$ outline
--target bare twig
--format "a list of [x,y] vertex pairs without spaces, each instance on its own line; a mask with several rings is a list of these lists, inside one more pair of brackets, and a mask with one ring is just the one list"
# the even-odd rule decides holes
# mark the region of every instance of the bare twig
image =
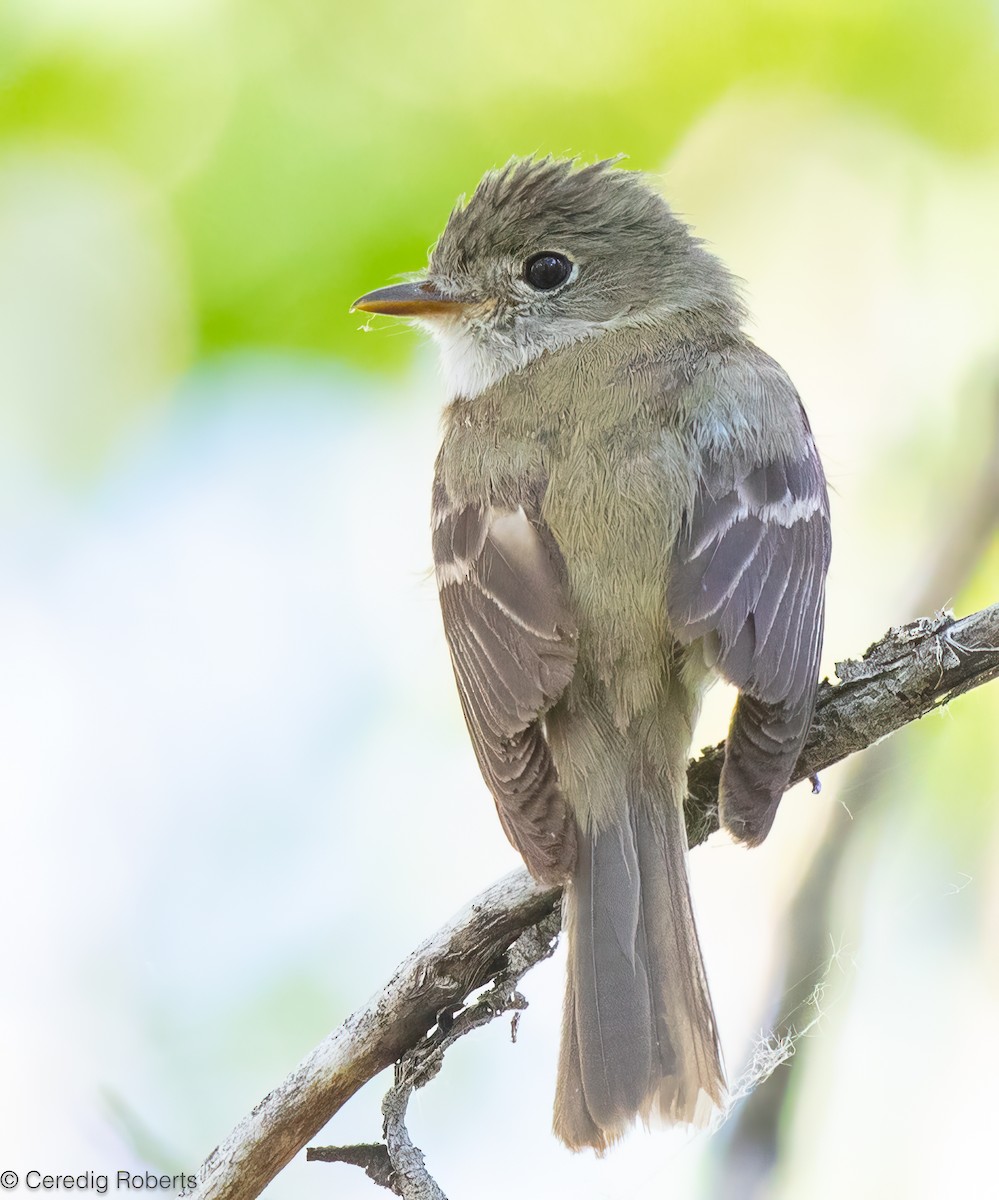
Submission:
[[393,1190],[404,1200],[448,1200],[443,1191],[426,1169],[422,1151],[412,1142],[405,1123],[406,1110],[411,1093],[438,1072],[442,1063],[440,1059],[434,1064],[431,1074],[413,1078],[413,1059],[414,1051],[410,1051],[395,1068],[395,1084],[385,1096],[383,1103],[384,1132],[387,1156],[393,1165]]
[[389,1156],[387,1145],[380,1143],[368,1143],[345,1146],[326,1146],[308,1147],[307,1152],[307,1160],[350,1164],[362,1168],[374,1182],[398,1195],[402,1195],[397,1184],[394,1167]]
[[[516,967],[519,976],[549,951],[551,939],[545,937],[560,897],[559,889],[542,887],[518,870],[491,886],[402,963],[384,989],[319,1045],[282,1084],[263,1099],[206,1160],[198,1174],[197,1200],[251,1200],[365,1082],[424,1040],[429,1030],[462,1013],[464,998],[490,981],[504,976]],[[999,604],[956,622],[943,614],[892,630],[858,662],[839,664],[843,683],[822,685],[814,724],[796,770],[796,779],[804,779],[965,692],[999,676]],[[688,834],[693,846],[717,828],[717,786],[723,754],[716,746],[690,766],[687,814]],[[550,921],[533,943],[519,936],[546,918]]]

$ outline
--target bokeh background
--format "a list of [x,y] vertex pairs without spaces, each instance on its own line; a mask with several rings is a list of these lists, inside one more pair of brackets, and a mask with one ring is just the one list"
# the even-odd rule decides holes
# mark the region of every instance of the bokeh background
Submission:
[[[385,980],[404,953],[513,863],[467,746],[428,574],[427,507],[441,393],[433,353],[408,329],[347,314],[356,295],[421,266],[456,197],[512,153],[619,154],[661,176],[666,195],[746,281],[758,340],[786,366],[805,397],[835,496],[825,665],[859,653],[890,624],[950,603],[962,614],[999,598],[999,545],[983,491],[996,422],[999,369],[999,8],[993,0],[660,0],[405,4],[398,0],[3,0],[0,4],[0,952],[0,1169],[189,1171],[308,1050]],[[441,1077],[413,1100],[411,1130],[451,1197],[943,1197],[986,1194],[993,1176],[999,1041],[999,690],[993,684],[898,735],[887,752],[827,773],[822,796],[791,792],[767,846],[748,855],[719,836],[693,855],[694,888],[730,1072],[738,1079],[776,1016],[821,983],[820,1007],[795,1009],[796,1054],[717,1135],[636,1134],[603,1161],[568,1156],[548,1134],[563,960],[535,971],[516,1047],[499,1023],[455,1048]],[[297,1159],[268,1190],[271,1197],[376,1196],[361,1172]],[[318,1141],[375,1140],[382,1079],[353,1099]],[[717,689],[706,712],[700,743],[721,737],[731,697]]]

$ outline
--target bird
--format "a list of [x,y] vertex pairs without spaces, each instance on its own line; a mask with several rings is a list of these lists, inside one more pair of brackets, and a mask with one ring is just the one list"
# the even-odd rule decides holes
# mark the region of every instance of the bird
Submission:
[[563,886],[568,965],[553,1117],[554,1134],[570,1149],[605,1152],[638,1121],[703,1125],[726,1099],[725,1073],[689,888],[684,810],[687,760],[703,693],[719,677],[739,689],[727,735],[719,793],[720,822],[737,842],[756,847],[766,838],[806,737],[815,706],[831,543],[827,485],[807,416],[788,374],[745,333],[747,314],[734,275],[671,208],[650,176],[607,158],[588,164],[548,156],[512,159],[457,202],[420,275],[362,295],[353,309],[411,320],[437,342],[447,394],[432,494],[432,548],[447,643],[472,746],[506,834],[536,881]]

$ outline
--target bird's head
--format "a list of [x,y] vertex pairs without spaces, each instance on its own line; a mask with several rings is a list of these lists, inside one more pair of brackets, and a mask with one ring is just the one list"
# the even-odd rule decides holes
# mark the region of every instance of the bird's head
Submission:
[[428,269],[420,278],[365,294],[352,306],[363,311],[403,317],[425,326],[439,344],[452,393],[472,397],[509,372],[540,356],[610,329],[659,322],[678,311],[714,306],[735,311],[738,307],[728,271],[690,233],[643,174],[617,168],[612,159],[579,168],[574,160],[518,159],[484,177],[469,200],[456,206],[430,257]]

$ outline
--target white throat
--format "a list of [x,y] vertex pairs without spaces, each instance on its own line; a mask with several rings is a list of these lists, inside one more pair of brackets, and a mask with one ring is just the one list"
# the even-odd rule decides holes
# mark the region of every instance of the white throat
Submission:
[[542,355],[606,331],[610,326],[581,321],[561,322],[554,328],[538,324],[529,330],[522,330],[522,341],[495,336],[477,337],[473,328],[464,320],[438,321],[425,320],[420,323],[430,332],[438,346],[441,367],[450,399],[473,399],[511,372],[522,368]]

